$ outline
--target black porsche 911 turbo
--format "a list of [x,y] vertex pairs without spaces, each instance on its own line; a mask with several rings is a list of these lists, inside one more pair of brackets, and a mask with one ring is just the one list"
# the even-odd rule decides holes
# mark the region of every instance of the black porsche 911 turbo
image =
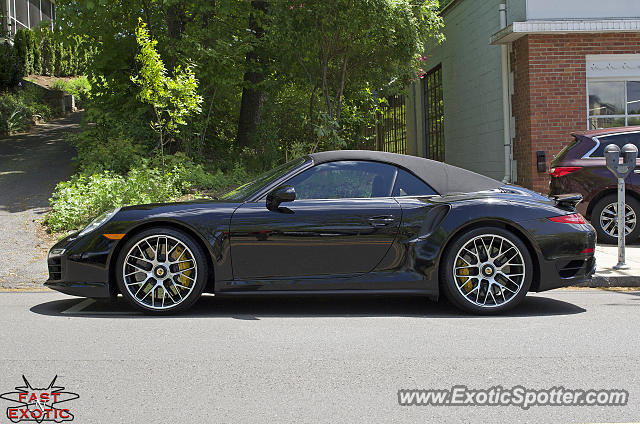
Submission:
[[596,239],[594,229],[574,210],[581,196],[566,195],[551,198],[443,163],[417,157],[373,151],[336,151],[311,154],[279,166],[218,199],[123,207],[100,216],[81,231],[60,241],[48,252],[49,279],[44,285],[67,294],[86,297],[111,297],[120,293],[135,307],[147,313],[166,314],[187,310],[205,292],[222,295],[302,294],[415,294],[437,299],[441,293],[462,310],[477,313],[495,313],[516,306],[530,290],[537,292],[579,283],[589,278],[595,270],[594,249]]

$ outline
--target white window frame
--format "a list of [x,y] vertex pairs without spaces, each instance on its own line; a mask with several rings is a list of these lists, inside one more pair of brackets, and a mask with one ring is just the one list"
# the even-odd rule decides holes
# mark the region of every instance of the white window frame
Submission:
[[[18,20],[15,15],[16,13],[16,0],[9,0],[11,4],[8,11],[9,21],[11,28],[9,28],[9,33],[13,36],[17,31],[21,27],[22,28],[31,29],[31,9],[29,0],[26,1],[27,11],[27,22],[26,24]],[[53,0],[50,0],[50,27],[53,31],[53,22],[54,18],[53,16],[54,12],[55,4]],[[38,12],[40,17],[39,22],[43,21],[42,20],[42,0],[39,0]],[[11,14],[11,5],[13,5],[14,15]]]
[[[604,119],[609,118],[624,118],[625,122],[624,126],[628,126],[628,121],[630,117],[640,119],[640,114],[633,114],[629,115],[628,110],[628,99],[627,82],[640,82],[640,74],[637,78],[605,77],[595,77],[587,78],[586,88],[587,126],[588,130],[592,129],[590,126],[590,120],[593,118],[597,119],[600,118]],[[624,87],[624,115],[620,114],[612,115],[590,115],[589,94],[589,84],[593,82],[624,82],[625,86]]]

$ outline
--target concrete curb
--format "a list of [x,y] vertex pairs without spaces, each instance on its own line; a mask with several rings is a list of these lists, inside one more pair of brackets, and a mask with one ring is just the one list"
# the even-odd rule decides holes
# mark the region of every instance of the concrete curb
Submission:
[[591,287],[595,288],[606,287],[640,287],[640,276],[635,276],[605,275],[596,273],[590,281],[575,285],[578,287]]

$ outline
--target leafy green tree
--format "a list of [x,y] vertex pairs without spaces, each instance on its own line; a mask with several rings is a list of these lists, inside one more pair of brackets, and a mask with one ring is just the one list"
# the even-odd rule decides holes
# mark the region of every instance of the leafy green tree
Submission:
[[151,99],[143,100],[140,94],[141,86],[131,80],[130,75],[140,75],[139,47],[136,40],[137,18],[142,17],[158,58],[163,60],[167,78],[176,78],[172,71],[177,64],[190,62],[195,64],[191,71],[198,82],[196,90],[202,101],[203,113],[186,115],[178,133],[163,131],[162,149],[168,141],[171,152],[184,152],[196,161],[220,165],[225,170],[233,169],[237,161],[259,170],[283,160],[291,154],[317,149],[363,146],[363,129],[371,126],[375,109],[385,96],[401,92],[411,79],[415,79],[420,65],[419,57],[429,39],[439,39],[441,23],[436,0],[311,0],[307,1],[167,0],[56,0],[58,33],[78,38],[83,46],[91,46],[91,57],[85,71],[91,83],[91,100],[85,116],[97,124],[90,132],[98,144],[127,137],[147,151],[158,145],[159,134],[146,124],[159,121]]
[[170,136],[180,132],[180,127],[185,125],[187,117],[201,112],[202,97],[197,93],[198,82],[189,64],[185,68],[178,65],[174,68],[173,77],[168,76],[165,66],[156,49],[157,41],[150,38],[146,25],[140,17],[136,33],[136,39],[141,51],[135,56],[140,66],[139,74],[130,78],[134,83],[140,87],[139,98],[142,102],[149,104],[153,107],[155,118],[150,125],[159,136],[158,145],[161,153],[163,168],[164,166],[164,146],[171,141]]
[[257,44],[246,53],[246,69],[243,80],[244,83],[242,92],[237,133],[237,141],[240,148],[248,146],[254,137],[258,126],[261,120],[263,106],[267,95],[262,84],[265,78],[263,64],[266,58],[260,42],[263,39],[265,30],[264,23],[269,3],[265,0],[251,0],[251,11],[249,17],[248,30],[256,36]]
[[440,39],[442,23],[438,10],[438,0],[339,0],[327,1],[314,0],[298,4],[277,3],[271,10],[272,19],[268,35],[272,53],[276,58],[280,71],[298,84],[307,84],[311,104],[318,92],[323,109],[318,116],[322,118],[315,126],[316,135],[323,137],[329,136],[340,142],[336,128],[340,126],[345,96],[357,96],[361,93],[376,91],[380,95],[393,94],[403,89],[418,72],[420,63],[418,58],[430,38]]

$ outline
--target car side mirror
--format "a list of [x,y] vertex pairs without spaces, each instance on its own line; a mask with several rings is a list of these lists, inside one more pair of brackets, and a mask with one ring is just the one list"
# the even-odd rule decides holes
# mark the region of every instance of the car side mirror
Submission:
[[283,185],[276,188],[267,195],[266,201],[266,205],[269,210],[277,210],[280,204],[284,202],[291,202],[295,200],[296,196],[295,190],[293,186],[289,185]]

